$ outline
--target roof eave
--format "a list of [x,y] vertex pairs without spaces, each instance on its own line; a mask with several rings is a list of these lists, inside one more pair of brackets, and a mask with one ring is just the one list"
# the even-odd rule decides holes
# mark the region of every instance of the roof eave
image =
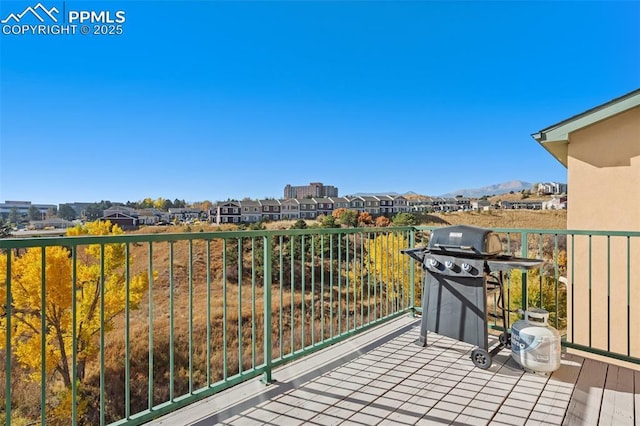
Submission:
[[569,137],[572,132],[586,127],[606,119],[640,105],[640,89],[638,89],[604,104],[586,111],[538,132],[533,134],[532,137],[557,159],[561,163],[566,167],[567,165]]

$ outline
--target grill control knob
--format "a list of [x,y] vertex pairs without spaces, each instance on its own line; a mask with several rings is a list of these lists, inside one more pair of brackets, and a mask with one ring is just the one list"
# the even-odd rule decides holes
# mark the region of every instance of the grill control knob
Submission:
[[461,267],[463,271],[468,272],[470,272],[472,270],[472,266],[471,265],[466,263],[462,263]]
[[429,265],[434,268],[438,267],[439,263],[435,258],[430,258],[429,261]]
[[449,260],[445,262],[445,264],[446,268],[452,270],[455,268],[455,263],[452,261]]

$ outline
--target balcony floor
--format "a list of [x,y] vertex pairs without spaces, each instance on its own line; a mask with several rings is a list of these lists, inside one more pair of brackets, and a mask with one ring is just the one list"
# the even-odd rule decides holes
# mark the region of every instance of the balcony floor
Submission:
[[282,426],[295,425],[404,425],[445,424],[468,425],[539,425],[570,424],[633,425],[640,420],[640,372],[563,352],[561,368],[549,376],[526,373],[510,358],[510,352],[505,349],[494,357],[492,366],[487,370],[476,369],[469,358],[473,345],[429,333],[429,346],[424,348],[415,344],[419,331],[419,318],[402,317],[358,336],[275,370],[273,374],[274,383],[267,387],[256,378],[154,421],[152,425],[247,425],[266,424]]

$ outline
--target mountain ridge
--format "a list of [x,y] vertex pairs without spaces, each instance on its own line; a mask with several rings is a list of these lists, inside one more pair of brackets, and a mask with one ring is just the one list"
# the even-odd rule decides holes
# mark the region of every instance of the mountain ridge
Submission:
[[511,181],[503,182],[479,188],[460,189],[455,191],[440,195],[442,197],[454,197],[460,195],[471,198],[477,198],[486,195],[498,195],[508,193],[512,191],[515,192],[519,192],[523,190],[529,190],[533,188],[533,183],[517,180],[513,180]]

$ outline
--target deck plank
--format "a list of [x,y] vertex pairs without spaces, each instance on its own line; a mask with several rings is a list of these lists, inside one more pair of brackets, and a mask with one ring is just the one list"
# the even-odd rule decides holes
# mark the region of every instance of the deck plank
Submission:
[[634,384],[633,371],[626,368],[610,365],[608,371],[602,401],[599,423],[601,425],[634,425]]
[[558,425],[562,423],[573,393],[584,359],[575,355],[566,352],[562,357],[560,369],[552,373],[546,382],[542,391],[532,410],[526,425],[528,426],[539,425]]
[[607,364],[586,358],[579,373],[578,379],[563,423],[565,425],[582,425],[589,424],[594,425],[598,423],[604,387],[608,366]]
[[417,321],[405,318],[397,320],[371,334],[367,333],[279,368],[273,372],[274,384],[265,386],[257,379],[222,392],[176,412],[150,422],[150,426],[182,425],[209,426],[214,424],[235,425],[374,425],[427,425],[431,424],[474,425],[517,425],[606,424],[631,424],[640,417],[640,372],[616,367],[569,353],[562,354],[561,368],[549,376],[526,372],[511,358],[509,350],[505,349],[493,357],[493,364],[487,371],[476,368],[469,357],[473,346],[447,337],[430,334],[427,348],[415,345],[420,329]]

